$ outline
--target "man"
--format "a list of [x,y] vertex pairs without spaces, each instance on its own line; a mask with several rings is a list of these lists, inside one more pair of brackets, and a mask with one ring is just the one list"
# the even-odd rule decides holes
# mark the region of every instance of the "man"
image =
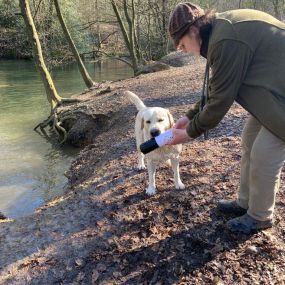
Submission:
[[285,160],[285,24],[265,13],[259,11],[246,9],[229,11],[222,13],[205,12],[198,6],[192,3],[186,2],[177,5],[170,17],[169,24],[169,33],[177,49],[195,54],[204,56],[212,70],[212,74],[208,88],[209,99],[203,109],[199,108],[199,102],[177,121],[173,129],[174,138],[169,144],[184,143],[199,136],[219,123],[228,111],[235,100],[250,113],[242,134],[242,152],[240,186],[238,199],[233,201],[222,200],[218,203],[218,207],[222,212],[233,213],[240,216],[227,222],[228,228],[233,231],[247,233],[272,226],[275,202],[275,197],[280,185],[280,173]]

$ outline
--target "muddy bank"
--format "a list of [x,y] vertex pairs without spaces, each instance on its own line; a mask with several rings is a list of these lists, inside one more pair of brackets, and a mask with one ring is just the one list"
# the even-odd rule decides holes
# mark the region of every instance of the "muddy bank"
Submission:
[[[125,99],[121,91],[128,89],[137,93],[148,106],[162,106],[170,109],[176,119],[183,115],[186,111],[200,96],[204,67],[204,62],[198,62],[194,65],[163,71],[113,83],[110,86],[112,91],[99,94],[96,90],[80,95],[85,100],[72,107],[98,119],[99,113],[106,129],[105,133],[93,129],[96,139],[83,149],[69,171],[69,187],[64,195],[43,206],[33,215],[16,220],[0,221],[0,284],[238,284],[285,284],[284,209],[284,170],[282,174],[282,186],[277,198],[276,226],[272,229],[250,236],[232,234],[225,229],[225,222],[232,217],[219,214],[216,210],[216,200],[223,198],[234,197],[239,183],[240,137],[242,126],[247,115],[238,105],[234,105],[219,126],[210,132],[210,138],[206,141],[199,139],[185,145],[181,159],[181,178],[186,186],[185,190],[174,190],[172,172],[166,165],[162,165],[157,174],[157,195],[150,197],[145,195],[147,172],[135,170],[136,162],[134,127],[135,107]],[[77,122],[83,126],[86,122]]]

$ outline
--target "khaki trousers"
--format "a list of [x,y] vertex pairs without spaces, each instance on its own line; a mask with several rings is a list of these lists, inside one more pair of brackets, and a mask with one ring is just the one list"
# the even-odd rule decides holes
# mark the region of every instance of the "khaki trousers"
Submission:
[[265,221],[273,218],[273,215],[275,203],[275,197],[280,185],[280,175],[285,159],[285,142],[277,137],[260,124],[255,118],[251,116],[246,123],[242,133],[242,148],[241,171],[239,195],[237,203],[242,207],[248,209],[248,214],[254,218],[261,221]]

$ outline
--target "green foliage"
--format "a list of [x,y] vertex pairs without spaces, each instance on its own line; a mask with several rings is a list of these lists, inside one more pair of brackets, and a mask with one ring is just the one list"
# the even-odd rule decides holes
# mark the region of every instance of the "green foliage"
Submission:
[[0,27],[3,28],[12,28],[19,25],[19,22],[18,17],[14,14],[19,10],[18,7],[18,1],[16,0],[0,0]]
[[29,53],[27,53],[27,44],[24,27],[22,24],[21,16],[17,15],[19,11],[18,0],[0,0],[0,34],[1,32],[0,43],[1,48],[0,51],[0,58],[24,58],[29,57]]
[[[35,23],[39,33],[44,55],[49,66],[53,66],[66,61],[74,60],[72,54],[57,17],[55,9],[53,4],[53,0],[49,0],[42,8],[41,14],[37,17]],[[60,1],[61,9],[65,21],[73,39],[80,53],[83,53],[89,47],[88,36],[88,32],[79,32],[78,28],[82,20],[82,17],[78,8],[80,5],[80,1],[75,0],[73,1]]]
[[[64,36],[58,20],[56,14],[53,4],[53,0],[49,0],[43,1],[39,0],[30,1],[30,4],[34,20],[39,36],[44,55],[49,66],[55,65],[59,62],[72,59],[71,52]],[[0,44],[3,48],[0,53],[0,57],[17,58],[31,58],[32,54],[32,50],[28,41],[25,29],[24,22],[20,14],[19,1],[17,0],[0,0],[0,29],[1,33]],[[64,1],[60,1],[66,22],[73,38],[80,52],[84,52],[90,48],[90,33],[88,30],[81,32],[77,30],[83,18],[79,8],[81,2],[77,0],[70,1],[66,0]]]
[[[88,53],[100,49],[104,52],[110,54],[126,54],[126,50],[120,29],[111,6],[111,0],[60,0],[61,10],[71,35],[80,54]],[[138,43],[138,48],[142,55],[144,60],[157,60],[169,51],[170,44],[167,30],[168,18],[175,5],[184,1],[180,0],[135,0],[135,26]],[[73,60],[72,54],[61,29],[52,0],[30,0],[31,9],[40,39],[44,55],[49,65],[52,65],[62,61]],[[18,14],[20,10],[18,0],[0,0],[0,30],[1,34],[0,41],[0,57],[31,57],[31,49],[28,42],[22,17]],[[285,11],[285,0],[195,0],[194,2],[200,5],[205,9],[214,9],[219,12],[231,9],[244,8],[249,8],[261,10],[269,13],[278,18],[284,19]],[[122,0],[115,0],[123,16]],[[130,0],[128,0],[128,6],[130,11]],[[126,18],[122,19],[126,25]],[[101,44],[99,39],[104,40]]]
[[[60,1],[61,9],[65,21],[71,35],[75,43],[78,50],[82,53],[87,52],[90,46],[90,40],[91,35],[89,30],[84,30],[79,31],[79,26],[83,23],[85,19],[80,10],[81,5],[82,5],[80,0],[75,0],[71,1]],[[55,19],[56,24],[58,27],[58,21],[59,20]]]

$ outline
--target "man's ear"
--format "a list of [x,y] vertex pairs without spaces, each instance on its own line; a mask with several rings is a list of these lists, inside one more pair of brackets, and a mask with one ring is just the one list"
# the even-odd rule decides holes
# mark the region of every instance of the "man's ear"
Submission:
[[174,124],[174,120],[173,117],[169,111],[167,113],[169,121],[169,126],[171,129]]
[[195,37],[199,36],[200,32],[199,27],[198,29],[195,25],[191,25],[193,26],[190,26],[189,31],[190,35],[194,35]]

